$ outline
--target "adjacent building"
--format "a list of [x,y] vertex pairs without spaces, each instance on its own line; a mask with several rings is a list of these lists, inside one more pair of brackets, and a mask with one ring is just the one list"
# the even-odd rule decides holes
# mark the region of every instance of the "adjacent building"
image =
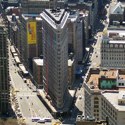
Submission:
[[42,18],[43,22],[42,29],[42,33],[43,39],[42,37],[43,43],[43,82],[45,93],[48,97],[49,95],[51,99],[54,106],[57,110],[58,112],[62,112],[65,111],[64,109],[66,106],[68,98],[68,55],[68,32],[67,23],[69,15],[69,13],[63,9],[45,9],[45,11],[44,12],[40,14]]
[[115,5],[113,4],[110,5],[109,13],[110,15],[109,16],[110,20],[110,24],[114,24],[117,23],[118,20],[119,22],[120,23],[125,20],[125,7],[123,6],[121,2],[117,2],[119,3],[115,3]]
[[101,67],[110,68],[114,68],[112,69],[118,68],[116,69],[120,68],[123,68],[124,70],[125,66],[125,35],[124,30],[120,29],[122,30],[111,30],[107,31],[106,35],[105,33],[103,33],[102,38],[100,51],[102,52],[100,52],[101,56]]
[[7,16],[8,24],[8,37],[11,42],[11,44],[15,46],[19,56],[23,55],[22,54],[21,51],[22,53],[21,49],[22,51],[21,37],[21,31],[20,33],[21,29],[21,23],[19,19],[19,16],[17,16],[14,14],[10,15]]
[[85,41],[83,36],[84,34],[83,35],[84,31],[84,20],[82,15],[78,13],[80,12],[76,10],[71,10],[70,13],[68,20],[69,20],[68,25],[68,51],[69,53],[73,53],[74,55],[75,62],[74,62],[77,67],[77,64],[80,62],[82,62],[84,54],[84,50],[85,46],[84,47]]
[[36,84],[37,88],[43,88],[43,76],[42,72],[43,66],[43,59],[38,58],[34,58],[33,61],[33,75],[35,82],[35,86]]
[[69,7],[72,9],[87,10],[89,11],[89,24],[92,34],[95,30],[95,28],[96,24],[95,26],[97,19],[96,21],[97,17],[98,13],[97,15],[98,11],[98,0],[68,0],[67,5]]
[[1,2],[3,10],[4,9],[5,9],[10,6],[17,7],[19,6],[19,1],[21,0],[2,0]]
[[46,8],[55,8],[57,3],[57,0],[21,0],[21,13],[24,14],[39,14]]
[[88,72],[85,78],[84,84],[85,92],[85,117],[89,116],[93,116],[98,120],[106,120],[107,116],[109,120],[109,125],[124,125],[125,123],[125,117],[123,114],[125,113],[124,104],[124,96],[125,90],[124,92],[125,84],[125,70],[123,69],[99,69],[91,68]]
[[98,121],[93,117],[91,116],[92,117],[87,116],[89,117],[85,117],[84,115],[78,115],[76,119],[76,125],[108,125],[108,120],[104,120]]
[[33,57],[39,57],[42,53],[42,20],[39,15],[35,14],[22,14],[21,19],[20,17],[21,22],[22,26],[21,24],[21,30],[20,28],[21,34],[21,40],[22,48],[21,53],[22,53],[21,57],[22,55],[22,60],[26,66],[30,68],[31,70],[32,68],[32,61]]
[[8,51],[7,36],[7,30],[5,26],[2,18],[0,18],[0,23],[1,21],[0,26],[0,115],[8,115],[9,113],[9,105],[10,103],[9,100],[10,102],[9,98],[10,100],[9,93],[9,73],[8,58]]

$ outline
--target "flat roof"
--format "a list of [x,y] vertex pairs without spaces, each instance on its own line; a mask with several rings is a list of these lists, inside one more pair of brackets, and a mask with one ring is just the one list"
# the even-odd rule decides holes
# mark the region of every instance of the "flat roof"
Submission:
[[102,76],[106,76],[106,78],[113,78],[113,79],[117,77],[117,74],[118,70],[112,69],[110,70],[104,71],[106,70],[100,71],[99,77],[100,76],[101,77]]
[[91,74],[88,81],[87,82],[88,85],[92,85],[90,84],[93,83],[95,89],[99,89],[98,86],[99,82],[98,84],[99,75],[97,74]]
[[68,62],[68,66],[72,66],[74,61],[74,60],[69,59]]
[[[119,93],[108,92],[104,93],[106,92],[102,93],[102,94],[108,101],[109,102],[119,111],[125,111],[125,106],[123,105],[118,105],[118,101]],[[125,91],[124,90],[124,92],[125,92]]]
[[37,65],[42,66],[43,66],[43,59],[33,59],[33,60]]
[[125,91],[119,91],[118,99],[122,100],[120,99],[124,100],[123,99],[125,100]]
[[104,70],[91,68],[86,76],[86,78],[85,83],[90,87],[92,84],[94,87],[94,89],[99,89],[99,78],[103,77],[104,76],[107,80],[110,79],[114,79],[114,80],[118,78],[118,80],[125,80],[125,69],[114,69]]
[[[117,75],[117,70],[110,70],[106,71],[100,71],[97,73],[90,73],[90,75],[88,81],[85,82],[89,85],[93,84],[91,85],[94,85],[95,90],[96,89],[100,89],[98,88],[99,82],[99,78],[101,78],[101,76],[105,76],[107,78],[111,78],[115,79]],[[91,70],[91,69],[90,68],[90,70]]]
[[44,11],[40,14],[42,18],[43,19],[52,27],[55,29],[62,29],[65,25],[68,19],[69,15],[70,14],[66,11],[64,10],[66,9],[45,9],[45,11]]
[[125,79],[125,75],[119,75],[119,79]]
[[22,17],[26,20],[31,19],[31,17],[36,19],[37,21],[42,20],[39,14],[22,14]]
[[107,32],[109,36],[109,33],[120,33],[118,34],[123,33],[124,35],[125,31],[124,33],[125,28],[124,26],[124,29],[108,29]]
[[112,43],[123,44],[125,43],[125,39],[124,41],[122,40],[110,40],[109,43]]

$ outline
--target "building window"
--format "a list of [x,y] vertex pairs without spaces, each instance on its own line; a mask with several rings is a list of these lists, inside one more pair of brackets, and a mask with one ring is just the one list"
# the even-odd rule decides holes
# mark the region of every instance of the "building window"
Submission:
[[119,86],[121,86],[121,83],[119,83]]
[[94,105],[94,108],[99,108],[99,105]]

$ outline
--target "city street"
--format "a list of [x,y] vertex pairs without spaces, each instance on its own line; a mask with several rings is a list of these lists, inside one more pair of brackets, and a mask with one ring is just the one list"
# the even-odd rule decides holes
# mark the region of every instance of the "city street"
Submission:
[[92,56],[90,60],[91,60],[91,66],[92,68],[96,68],[100,66],[100,50],[101,38],[102,32],[99,32],[97,35],[97,43],[95,45],[94,47],[93,45],[94,49]]
[[[19,68],[15,65],[13,64],[15,63],[13,58],[10,52],[9,53],[9,67],[10,79],[11,79],[10,83],[14,88],[14,92],[16,96],[18,105],[19,105],[19,111],[14,111],[18,114],[21,113],[27,124],[28,125],[37,125],[35,124],[39,125],[41,123],[32,122],[31,119],[33,117],[39,117],[44,118],[44,117],[48,118],[52,118],[52,116],[43,104],[39,99],[37,96],[37,93],[35,92],[27,86],[27,82],[26,84],[23,79],[18,73]],[[48,123],[44,123],[47,125],[51,125],[51,121],[50,123],[46,122]],[[33,86],[33,85],[30,81],[31,86]]]

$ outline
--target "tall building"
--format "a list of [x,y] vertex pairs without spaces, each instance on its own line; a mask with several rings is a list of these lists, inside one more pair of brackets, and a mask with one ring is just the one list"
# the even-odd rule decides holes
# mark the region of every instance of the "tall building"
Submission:
[[40,14],[43,20],[42,32],[43,38],[43,81],[45,93],[50,96],[54,105],[59,112],[62,112],[64,107],[65,107],[66,101],[67,98],[68,100],[68,86],[67,82],[68,70],[68,33],[67,24],[69,13],[63,9],[45,9],[45,11],[44,12]]
[[3,21],[0,17],[0,23],[1,21],[0,26],[0,115],[6,115],[10,112],[8,112],[9,108],[9,71],[8,67],[9,69],[8,64],[8,52],[7,37],[7,30],[4,24],[3,25]]
[[125,34],[123,30],[110,30],[106,32],[108,33],[106,35],[105,32],[102,36],[101,49],[100,47],[101,53],[100,51],[101,57],[101,67],[108,68],[123,68],[124,70],[125,66],[125,36],[124,38]]
[[74,53],[75,57],[76,64],[81,61],[82,61],[83,57],[83,22],[82,18],[80,18],[79,12],[75,10],[71,11],[70,12],[69,18],[68,29],[68,49],[69,53],[72,52]]
[[125,69],[99,69],[91,68],[88,72],[86,76],[84,81],[85,95],[85,117],[89,116],[93,116],[98,120],[106,120],[107,117],[110,125],[124,125],[125,123],[125,115],[124,117],[125,111],[125,89],[124,91],[125,85]]
[[89,12],[89,25],[91,29],[92,33],[95,29],[96,24],[96,20],[98,13],[97,15],[98,9],[98,0],[68,0],[67,5],[69,7],[72,9],[84,10],[88,10]]
[[22,14],[21,19],[20,19],[22,24],[21,27],[20,32],[21,30],[21,43],[22,49],[21,51],[22,55],[21,55],[23,62],[28,66],[26,67],[32,68],[32,59],[35,57],[41,56],[39,55],[42,54],[42,28],[41,30],[42,26],[42,21],[41,17],[37,14]]
[[21,13],[24,14],[39,14],[46,8],[55,8],[57,3],[57,0],[21,0],[21,5],[22,9],[21,7]]
[[22,48],[21,44],[22,46],[21,41],[21,32],[20,31],[21,27],[21,23],[19,19],[19,16],[17,16],[14,14],[13,13],[11,17],[11,15],[7,16],[8,24],[8,37],[10,40],[12,45],[13,44],[16,48],[19,56],[22,55],[21,51],[22,49]]

